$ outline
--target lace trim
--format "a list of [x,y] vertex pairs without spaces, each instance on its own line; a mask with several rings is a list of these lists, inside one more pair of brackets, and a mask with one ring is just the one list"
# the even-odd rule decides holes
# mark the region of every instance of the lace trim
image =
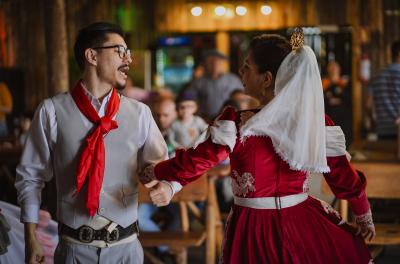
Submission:
[[139,176],[140,181],[144,184],[148,183],[154,180],[158,180],[157,179],[154,172],[155,164],[150,164],[152,165],[147,166],[142,172]]
[[372,217],[372,213],[370,209],[369,208],[368,212],[362,215],[355,216],[355,220],[356,224],[362,228],[374,228],[373,218]]
[[[327,173],[331,172],[329,166],[323,167],[316,167],[311,165],[307,165],[296,161],[290,160],[284,156],[283,152],[277,147],[273,141],[272,142],[275,151],[280,157],[284,161],[289,164],[290,168],[297,171],[307,172],[322,173]],[[241,143],[244,144],[248,137],[254,136],[259,137],[270,137],[267,135],[251,133],[247,135],[243,136],[243,134],[240,138]]]
[[338,224],[337,222],[337,225],[341,225],[345,223],[346,222],[341,216],[338,211],[335,210],[331,205],[324,201],[320,200],[319,200],[324,210],[327,214],[332,214],[334,215],[340,220]]
[[254,186],[254,182],[255,182],[254,178],[251,173],[247,172],[246,172],[241,175],[235,170],[233,170],[232,180],[231,185],[232,183],[232,189],[235,195],[237,196],[241,196],[246,197],[247,193],[249,192],[253,192],[256,190]]
[[307,173],[305,181],[303,183],[303,191],[304,193],[308,193],[310,189],[310,183],[312,175],[311,173]]

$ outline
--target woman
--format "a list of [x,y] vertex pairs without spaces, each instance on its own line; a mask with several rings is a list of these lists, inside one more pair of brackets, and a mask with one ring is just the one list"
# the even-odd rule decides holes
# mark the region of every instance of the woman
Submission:
[[[260,110],[236,112],[228,107],[200,139],[196,147],[185,151],[177,151],[176,157],[146,169],[142,181],[149,183],[152,179],[178,181],[183,185],[194,180],[206,171],[229,156],[232,169],[232,186],[235,198],[227,226],[222,259],[224,263],[369,263],[371,258],[362,236],[370,240],[374,235],[374,227],[368,201],[365,194],[365,177],[351,166],[346,157],[345,142],[342,131],[328,118],[324,117],[322,86],[315,55],[309,47],[303,46],[304,38],[301,31],[297,31],[292,37],[290,44],[280,36],[272,35],[263,35],[253,38],[248,55],[241,69],[241,75],[247,93],[261,101],[265,106]],[[307,195],[307,184],[309,175],[315,172],[322,172],[331,188],[338,198],[348,200],[356,216],[358,229],[347,224],[328,204]],[[164,202],[154,195],[153,202],[160,205]]]

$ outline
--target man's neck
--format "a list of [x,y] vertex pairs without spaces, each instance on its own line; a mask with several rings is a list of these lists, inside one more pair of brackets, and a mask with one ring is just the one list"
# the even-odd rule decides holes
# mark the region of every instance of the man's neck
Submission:
[[88,73],[84,73],[82,77],[82,81],[89,93],[91,94],[101,102],[106,96],[110,91],[112,89],[112,85],[108,83],[103,82],[99,80],[97,76],[93,76],[92,74]]

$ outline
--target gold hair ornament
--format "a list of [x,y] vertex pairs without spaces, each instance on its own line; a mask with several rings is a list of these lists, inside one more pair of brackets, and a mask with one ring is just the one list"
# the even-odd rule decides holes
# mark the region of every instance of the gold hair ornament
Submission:
[[292,50],[298,50],[298,49],[303,47],[305,43],[304,38],[304,34],[302,28],[298,27],[296,27],[293,32],[291,36],[290,43],[292,47]]

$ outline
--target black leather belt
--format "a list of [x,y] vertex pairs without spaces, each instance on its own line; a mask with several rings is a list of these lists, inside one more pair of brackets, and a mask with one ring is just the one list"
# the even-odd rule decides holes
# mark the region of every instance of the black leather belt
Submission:
[[62,223],[59,223],[59,235],[66,235],[83,243],[90,243],[95,240],[99,240],[104,241],[108,243],[116,242],[130,236],[134,234],[134,233],[139,234],[138,221],[125,228],[118,225],[111,233],[105,228],[97,230],[85,225],[77,229],[74,229]]

